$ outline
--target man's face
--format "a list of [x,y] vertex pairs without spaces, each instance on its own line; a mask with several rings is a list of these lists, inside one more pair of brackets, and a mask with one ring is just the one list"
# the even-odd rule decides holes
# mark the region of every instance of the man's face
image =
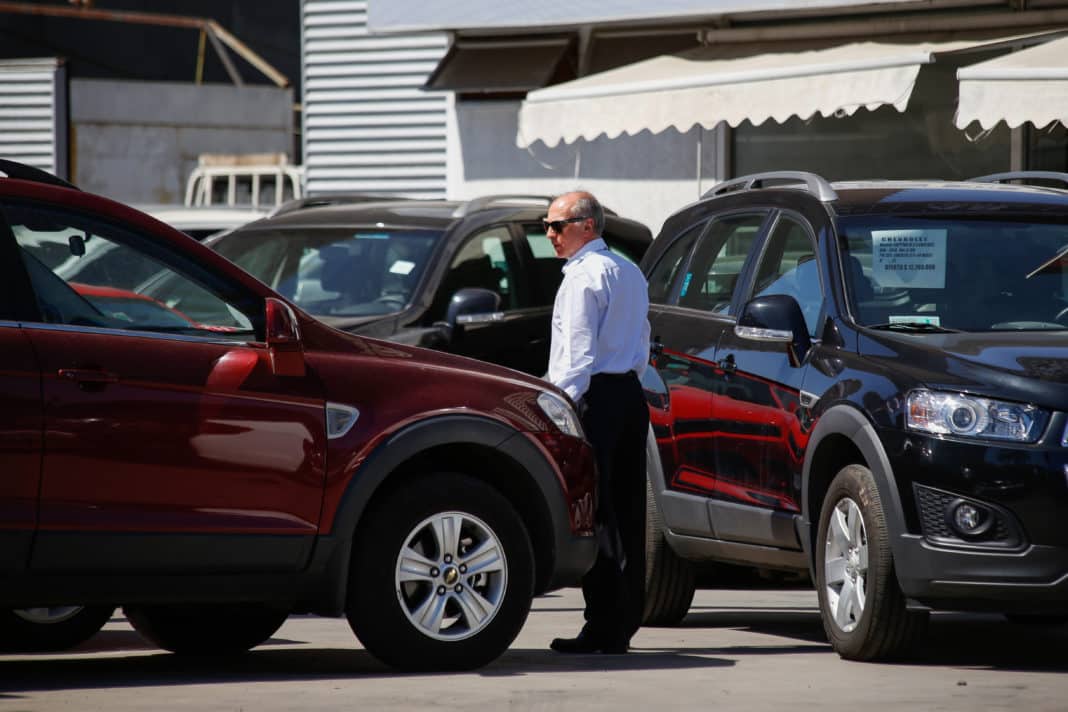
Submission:
[[[549,226],[546,233],[553,245],[557,256],[567,259],[574,255],[580,248],[595,237],[593,230],[593,219],[588,217],[581,220],[560,223],[561,229],[557,230],[554,226]],[[563,199],[558,199],[549,208],[546,219],[547,223],[572,220],[570,212],[571,202]]]

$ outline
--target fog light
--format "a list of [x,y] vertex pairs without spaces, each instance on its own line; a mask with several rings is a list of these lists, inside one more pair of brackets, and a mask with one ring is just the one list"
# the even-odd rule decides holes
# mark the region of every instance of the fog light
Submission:
[[980,526],[982,519],[979,510],[970,504],[964,503],[955,508],[954,514],[955,520],[958,527],[965,532],[972,533]]
[[993,522],[992,512],[981,506],[964,500],[957,500],[948,507],[948,518],[951,528],[961,536],[967,538],[974,538],[980,536],[989,530]]

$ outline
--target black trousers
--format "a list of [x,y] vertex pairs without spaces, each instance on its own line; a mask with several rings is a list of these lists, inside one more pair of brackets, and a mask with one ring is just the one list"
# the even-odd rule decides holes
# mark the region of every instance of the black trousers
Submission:
[[603,641],[627,643],[640,626],[644,607],[645,565],[646,460],[645,449],[648,424],[648,410],[639,378],[632,372],[625,374],[595,374],[583,399],[582,421],[587,437],[593,446],[598,473],[598,498],[596,507],[599,547],[596,563],[582,581],[586,623],[583,634]]

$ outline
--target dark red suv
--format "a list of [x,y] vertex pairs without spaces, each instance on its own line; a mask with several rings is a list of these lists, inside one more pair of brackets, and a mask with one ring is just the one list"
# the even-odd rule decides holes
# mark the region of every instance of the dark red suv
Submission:
[[[133,209],[74,189],[45,173],[2,160],[0,188],[0,571],[0,646],[11,649],[68,647],[93,634],[119,605],[137,630],[159,646],[176,652],[213,654],[246,650],[268,639],[291,612],[346,617],[369,652],[403,669],[460,669],[486,664],[507,648],[525,621],[533,594],[577,582],[596,556],[592,524],[594,485],[589,447],[567,398],[543,381],[501,367],[340,332],[315,321],[209,248]],[[101,251],[114,251],[121,269],[70,282],[71,264]],[[135,287],[115,288],[131,273],[146,273],[145,283],[184,284],[180,306]]]

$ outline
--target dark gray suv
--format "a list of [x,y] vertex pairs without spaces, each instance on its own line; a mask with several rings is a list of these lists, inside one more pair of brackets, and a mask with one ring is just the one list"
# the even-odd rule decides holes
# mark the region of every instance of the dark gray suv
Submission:
[[[549,319],[564,260],[557,258],[540,222],[551,199],[539,196],[487,196],[468,201],[404,200],[355,195],[306,198],[281,207],[274,215],[208,241],[208,245],[325,323],[350,333],[451,352],[541,376],[548,363]],[[603,236],[611,249],[637,262],[651,243],[651,233],[643,224],[609,213]]]

